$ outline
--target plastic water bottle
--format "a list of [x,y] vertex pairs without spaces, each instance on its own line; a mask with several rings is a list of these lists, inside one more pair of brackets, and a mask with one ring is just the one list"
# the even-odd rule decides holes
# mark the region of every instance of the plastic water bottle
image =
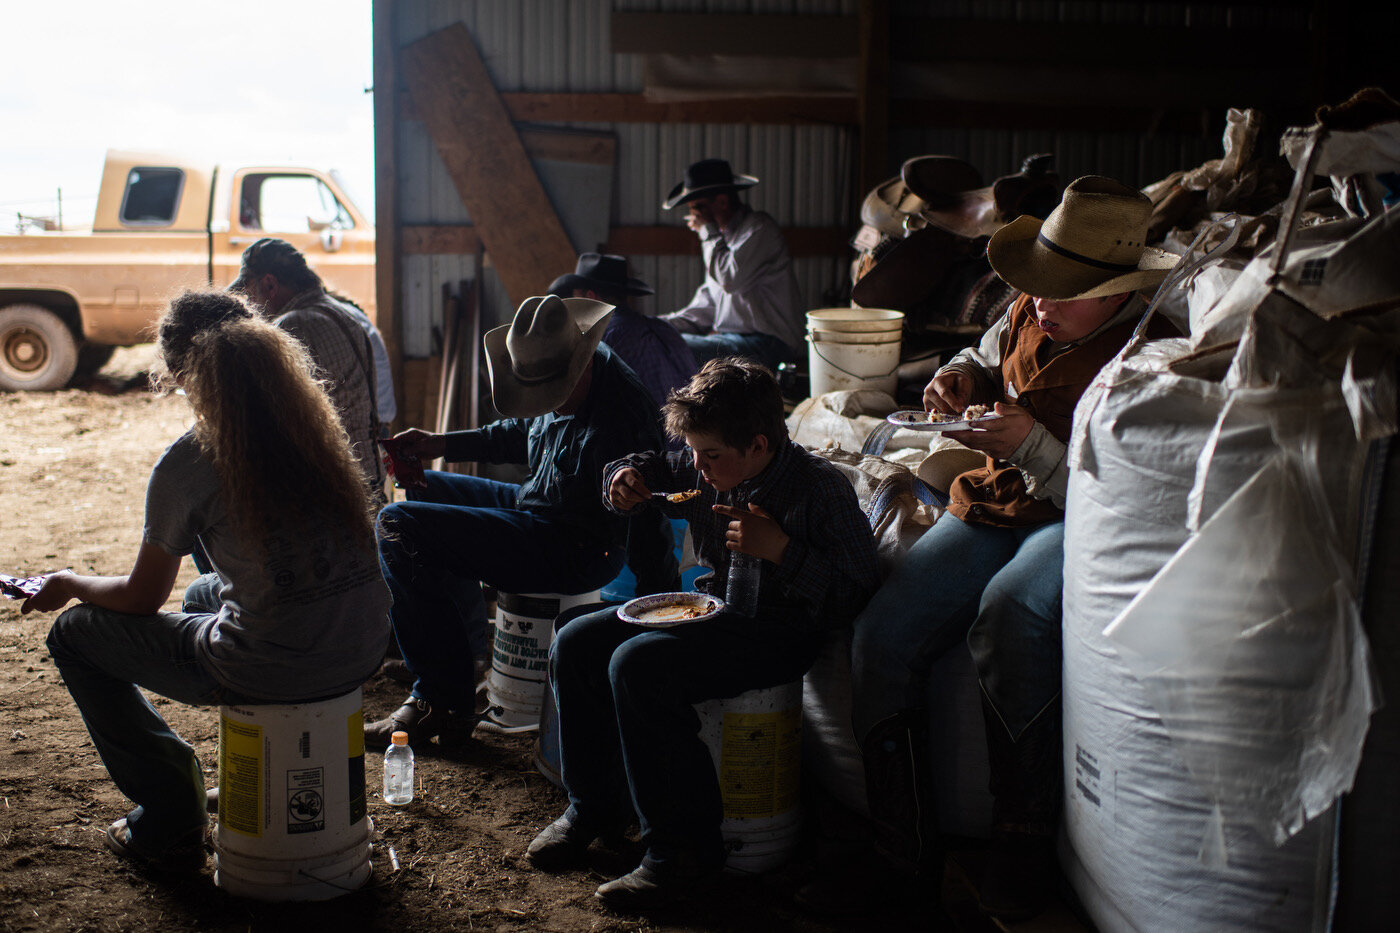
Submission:
[[386,750],[383,760],[383,798],[385,802],[394,805],[406,805],[413,800],[414,770],[414,754],[408,743],[407,732],[397,731],[392,734],[392,745]]
[[760,568],[761,558],[738,551],[730,551],[725,601],[727,610],[749,617],[755,616],[758,607],[761,572]]

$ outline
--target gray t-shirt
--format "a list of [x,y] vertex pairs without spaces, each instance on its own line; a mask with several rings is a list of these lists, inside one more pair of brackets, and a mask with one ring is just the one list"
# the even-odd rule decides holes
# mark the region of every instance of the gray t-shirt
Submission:
[[201,658],[219,682],[241,693],[273,701],[299,701],[345,693],[363,683],[382,661],[390,633],[388,590],[382,579],[374,551],[354,548],[340,529],[284,524],[267,534],[258,547],[246,547],[237,540],[220,498],[217,474],[191,434],[183,435],[165,451],[152,473],[148,486],[143,539],[174,555],[189,555],[198,537],[222,582],[222,608],[201,633]]

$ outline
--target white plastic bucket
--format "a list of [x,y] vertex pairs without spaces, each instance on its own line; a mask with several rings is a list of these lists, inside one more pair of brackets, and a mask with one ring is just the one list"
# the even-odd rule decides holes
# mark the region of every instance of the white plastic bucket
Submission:
[[323,901],[360,888],[369,879],[372,821],[367,817],[361,690],[322,702],[286,705],[226,706],[221,708],[219,747],[219,812],[213,835],[216,885],[231,893],[266,901]]
[[776,687],[749,691],[734,698],[708,701],[694,706],[701,722],[700,737],[706,743],[715,764],[723,802],[722,836],[729,851],[725,870],[738,874],[754,874],[773,870],[786,862],[796,847],[800,825],[799,805],[802,721],[802,681]]
[[897,389],[897,371],[900,360],[901,344],[897,333],[892,341],[880,343],[850,343],[820,338],[817,333],[808,333],[809,357],[810,394],[814,397],[833,391],[866,389],[879,390],[893,396]]
[[807,313],[808,328],[847,333],[899,332],[903,329],[904,317],[903,312],[883,309],[849,308],[831,308],[815,310]]
[[489,731],[515,733],[538,730],[542,699],[547,686],[548,651],[553,638],[554,618],[563,610],[599,600],[599,590],[577,595],[499,593],[495,636],[492,652],[492,666],[487,678],[488,710],[479,727]]

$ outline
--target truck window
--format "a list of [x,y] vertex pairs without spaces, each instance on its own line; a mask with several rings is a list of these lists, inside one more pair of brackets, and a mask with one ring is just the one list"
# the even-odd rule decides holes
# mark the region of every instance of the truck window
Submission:
[[240,191],[239,221],[244,230],[258,230],[273,233],[304,233],[325,229],[352,229],[353,222],[349,214],[326,185],[315,176],[291,174],[252,174],[245,176]]
[[129,172],[119,216],[121,224],[138,226],[166,226],[174,222],[177,211],[185,173],[179,168],[155,167],[137,167]]

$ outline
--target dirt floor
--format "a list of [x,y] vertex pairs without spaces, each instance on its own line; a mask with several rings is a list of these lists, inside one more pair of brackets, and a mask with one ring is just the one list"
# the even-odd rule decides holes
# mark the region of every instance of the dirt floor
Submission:
[[[815,920],[793,907],[792,894],[810,873],[814,846],[806,840],[791,866],[763,878],[727,878],[714,896],[650,919],[618,917],[601,910],[592,896],[597,883],[631,869],[627,854],[600,853],[594,870],[549,876],[530,869],[523,856],[530,838],[564,808],[563,797],[531,765],[533,738],[481,734],[477,747],[450,757],[419,755],[420,795],[407,808],[390,807],[379,799],[380,756],[368,754],[369,811],[376,827],[371,881],[360,891],[320,904],[269,904],[235,898],[213,885],[212,870],[181,882],[143,874],[118,861],[103,846],[103,831],[130,806],[109,780],[43,644],[52,614],[19,615],[18,603],[0,598],[0,929],[22,931],[342,929],[552,931],[797,931],[927,929],[945,926],[950,915],[935,908],[853,921]],[[150,346],[123,350],[87,387],[48,394],[0,394],[0,572],[23,576],[70,566],[79,572],[122,573],[129,569],[139,543],[146,477],[159,452],[186,428],[190,414],[182,397],[153,398],[140,375],[152,359]],[[216,783],[218,711],[185,707],[159,698],[154,701],[180,734],[196,746],[210,786]],[[397,707],[405,688],[379,675],[365,686],[365,718],[377,718]],[[186,561],[170,609],[194,573]]]

